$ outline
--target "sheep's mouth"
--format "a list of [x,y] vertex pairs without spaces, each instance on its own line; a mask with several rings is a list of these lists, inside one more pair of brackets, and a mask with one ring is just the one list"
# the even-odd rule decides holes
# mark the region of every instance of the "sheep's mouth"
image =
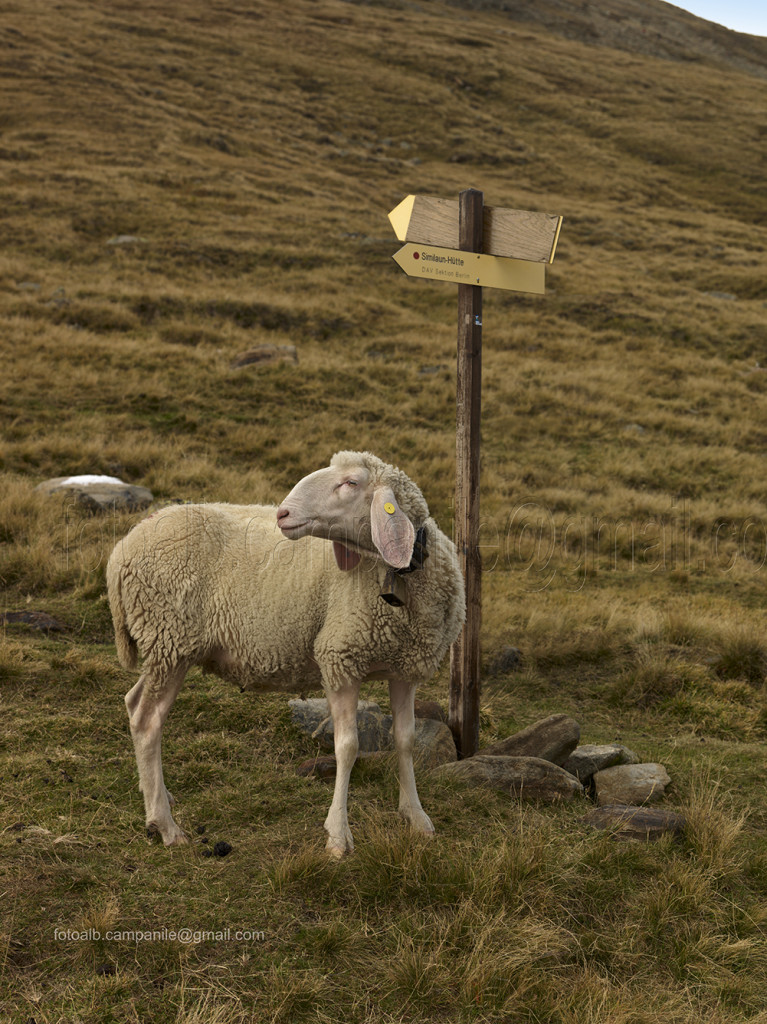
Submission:
[[298,524],[284,524],[280,523],[279,527],[283,534],[287,534],[293,532],[303,529],[310,525],[310,521],[305,521]]

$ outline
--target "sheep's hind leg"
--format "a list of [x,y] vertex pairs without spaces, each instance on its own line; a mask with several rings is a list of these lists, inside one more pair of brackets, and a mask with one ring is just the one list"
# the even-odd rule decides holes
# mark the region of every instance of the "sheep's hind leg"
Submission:
[[435,830],[431,821],[422,808],[417,792],[413,762],[413,752],[415,741],[415,728],[414,709],[415,687],[403,680],[390,680],[389,687],[395,745],[398,756],[399,779],[400,785],[399,813],[408,820],[414,829],[425,834],[433,834]]
[[185,833],[177,826],[172,817],[170,807],[175,801],[164,785],[161,757],[162,728],[183,681],[186,671],[186,666],[178,666],[158,681],[158,670],[145,669],[137,683],[125,697],[139,775],[139,787],[144,796],[147,831],[158,830],[166,846],[188,842]]
[[328,835],[326,849],[332,856],[340,858],[347,852],[353,852],[353,842],[347,815],[347,799],[350,774],[358,753],[357,714],[358,686],[347,686],[339,690],[326,690],[334,728],[334,741],[337,770],[333,800],[324,825]]

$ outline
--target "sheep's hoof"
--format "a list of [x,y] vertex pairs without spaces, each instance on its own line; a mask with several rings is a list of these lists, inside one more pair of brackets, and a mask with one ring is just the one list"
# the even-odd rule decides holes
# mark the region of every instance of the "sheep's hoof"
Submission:
[[350,854],[354,852],[354,846],[351,833],[347,826],[340,835],[328,832],[328,839],[326,845],[326,850],[329,855],[335,859],[342,859],[347,853]]
[[178,828],[175,833],[171,835],[167,838],[163,835],[163,841],[165,846],[185,845],[189,843],[189,839],[183,831]]
[[173,822],[170,827],[163,829],[154,822],[148,822],[146,828],[146,834],[149,839],[153,840],[161,837],[164,845],[167,846],[188,844],[189,840],[185,833]]
[[326,851],[330,857],[336,860],[340,860],[344,858],[345,855],[353,853],[353,845],[349,843],[345,844],[342,844],[329,839],[326,845]]
[[417,832],[426,836],[433,836],[436,830],[430,819],[422,809],[414,813],[411,809],[402,809],[401,807],[399,814],[408,821],[412,829]]
[[323,826],[328,836],[326,851],[334,858],[341,859],[345,853],[352,853],[354,849],[352,835],[345,815],[337,814],[330,811]]
[[146,827],[146,835],[149,840],[152,841],[162,838],[161,833],[158,827],[153,823],[148,823]]

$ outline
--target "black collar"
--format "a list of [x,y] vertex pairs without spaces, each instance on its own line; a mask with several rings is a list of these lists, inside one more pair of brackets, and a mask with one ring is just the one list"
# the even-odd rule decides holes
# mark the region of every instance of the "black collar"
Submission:
[[416,533],[412,557],[409,565],[404,568],[396,569],[392,567],[388,568],[380,596],[385,602],[395,607],[401,607],[405,602],[406,587],[401,577],[423,568],[425,560],[430,556],[427,547],[427,534],[425,526],[421,526]]
[[426,527],[422,525],[418,529],[416,533],[411,561],[408,567],[401,569],[395,569],[394,572],[398,574],[406,574],[423,568],[425,560],[430,556],[427,547],[427,540]]

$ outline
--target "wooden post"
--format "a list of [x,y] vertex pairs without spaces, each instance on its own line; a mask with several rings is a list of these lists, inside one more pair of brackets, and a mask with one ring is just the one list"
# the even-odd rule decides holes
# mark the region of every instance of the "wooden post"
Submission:
[[[462,634],[451,649],[451,678],[449,720],[460,758],[470,757],[477,752],[479,741],[481,579],[479,534],[482,295],[482,286],[458,284],[458,295],[456,499],[455,506],[455,540],[466,586],[467,616]],[[459,249],[481,253],[483,240],[483,192],[469,188],[461,193],[459,199]]]

